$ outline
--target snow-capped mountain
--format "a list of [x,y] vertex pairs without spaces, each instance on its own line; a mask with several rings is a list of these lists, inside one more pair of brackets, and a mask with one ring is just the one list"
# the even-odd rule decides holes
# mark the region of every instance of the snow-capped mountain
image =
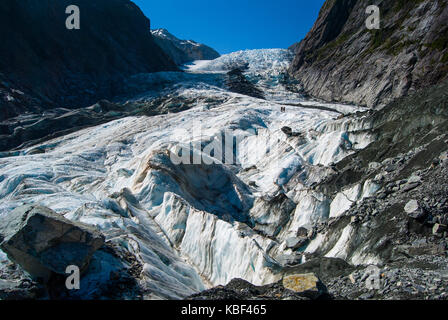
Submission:
[[156,29],[151,31],[152,35],[156,42],[171,58],[175,63],[179,65],[196,60],[213,60],[221,55],[213,49],[203,44],[201,44],[191,40],[181,40],[176,37],[170,33],[165,29]]

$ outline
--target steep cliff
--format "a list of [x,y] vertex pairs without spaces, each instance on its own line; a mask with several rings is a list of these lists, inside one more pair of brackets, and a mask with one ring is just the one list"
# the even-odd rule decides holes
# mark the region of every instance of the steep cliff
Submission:
[[[305,91],[311,95],[322,99],[353,103],[380,108],[392,100],[424,87],[438,83],[448,76],[448,24],[448,1],[444,0],[430,1],[426,0],[398,1],[370,0],[327,0],[321,10],[318,19],[310,32],[295,48],[296,56],[289,70],[301,82]],[[380,30],[368,30],[365,23],[368,16],[366,10],[369,5],[377,5],[380,9]]]
[[[34,111],[56,106],[73,107],[81,107],[94,103],[100,99],[109,97],[118,93],[121,80],[133,74],[166,70],[177,70],[175,64],[155,43],[150,32],[150,22],[135,4],[128,0],[60,0],[56,1],[46,0],[2,0],[0,4],[0,37],[2,41],[0,48],[0,120],[28,111]],[[66,25],[66,8],[70,5],[77,5],[80,9],[80,30],[67,30]]]
[[165,29],[157,29],[152,31],[152,34],[156,42],[172,59],[178,65],[197,60],[212,60],[217,58],[221,55],[213,49],[203,44],[201,44],[191,40],[181,40],[176,37],[170,33]]

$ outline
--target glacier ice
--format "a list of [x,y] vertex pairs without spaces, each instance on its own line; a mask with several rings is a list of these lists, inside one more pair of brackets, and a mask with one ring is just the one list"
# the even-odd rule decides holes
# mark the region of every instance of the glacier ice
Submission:
[[[234,278],[243,278],[255,284],[263,284],[278,280],[278,276],[274,271],[278,256],[292,253],[282,245],[284,240],[296,234],[300,227],[311,228],[316,223],[342,214],[352,202],[373,194],[378,190],[373,181],[346,191],[333,198],[312,189],[312,184],[322,181],[331,171],[328,165],[341,160],[373,141],[362,120],[339,116],[362,110],[358,107],[307,100],[283,87],[281,79],[293,56],[288,50],[273,49],[244,51],[225,55],[213,61],[192,63],[183,73],[167,72],[136,76],[129,80],[129,86],[147,87],[144,93],[122,97],[123,101],[144,101],[166,94],[198,100],[197,105],[186,111],[150,117],[142,116],[128,117],[72,133],[40,144],[41,154],[28,154],[29,148],[0,157],[0,218],[22,204],[37,203],[47,206],[68,218],[97,226],[111,242],[136,256],[143,266],[141,284],[153,293],[146,298],[161,299],[179,299],[213,285],[224,284]],[[222,156],[212,164],[176,164],[171,161],[170,152],[185,145],[198,145],[218,139],[230,131],[235,141],[233,160]],[[247,64],[245,72],[248,79],[268,93],[265,101],[226,91],[224,84],[224,74],[228,69]],[[344,257],[346,240],[351,231],[348,227],[327,256]],[[319,235],[305,249],[313,253],[322,243],[323,237]],[[289,137],[281,130],[287,127],[301,135]],[[109,270],[111,263],[97,263],[98,270]],[[197,154],[204,155],[204,150],[194,149]],[[324,105],[326,110],[311,108]],[[0,251],[0,265],[5,258]]]

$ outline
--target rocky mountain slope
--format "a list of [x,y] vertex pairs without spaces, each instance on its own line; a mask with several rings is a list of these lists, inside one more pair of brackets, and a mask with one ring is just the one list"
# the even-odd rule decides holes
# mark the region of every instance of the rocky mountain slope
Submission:
[[[327,0],[321,10],[315,25],[305,38],[295,47],[296,56],[289,70],[302,84],[305,91],[311,95],[330,101],[341,101],[372,107],[381,107],[396,98],[437,83],[448,77],[448,24],[448,1],[444,0],[431,1],[427,0],[398,1],[370,0]],[[368,15],[365,11],[369,5],[377,5],[380,9],[380,30],[368,30],[365,24]]]
[[[154,41],[150,32],[150,23],[137,6],[128,0],[100,0],[96,1],[78,0],[71,1],[67,0],[28,0],[24,1],[6,0],[0,2],[0,37],[2,41],[0,48],[0,120],[8,118],[27,111],[37,111],[57,107],[83,107],[94,103],[103,98],[107,98],[119,94],[123,79],[133,74],[169,70],[177,70],[176,66]],[[76,5],[80,7],[81,30],[66,30],[66,7],[70,5]]]
[[168,54],[175,63],[179,65],[183,64],[197,60],[212,60],[217,58],[221,55],[213,49],[203,44],[201,44],[191,40],[181,40],[176,37],[170,33],[165,29],[157,29],[151,31],[156,43]]

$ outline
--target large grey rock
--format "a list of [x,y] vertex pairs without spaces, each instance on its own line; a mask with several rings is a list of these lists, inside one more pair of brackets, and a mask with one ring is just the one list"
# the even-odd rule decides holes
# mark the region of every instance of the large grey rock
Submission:
[[407,192],[413,190],[419,186],[421,184],[419,183],[409,183],[405,184],[403,188],[401,189],[405,192]]
[[421,177],[416,175],[414,175],[410,177],[407,182],[408,184],[419,183],[421,182]]
[[32,276],[37,279],[47,280],[52,273],[65,274],[66,267],[70,265],[77,265],[82,271],[87,267],[93,253],[103,245],[104,241],[103,235],[93,227],[71,221],[45,207],[28,205],[17,208],[0,219],[0,247],[8,256],[11,260],[17,263]]
[[296,233],[297,237],[304,238],[309,238],[310,236],[310,234],[311,230],[306,229],[308,228],[301,227],[299,228],[298,229]]
[[447,230],[447,226],[442,224],[436,223],[433,227],[433,234],[440,234]]
[[418,219],[424,216],[424,211],[417,200],[410,200],[405,206],[404,210],[411,218]]

